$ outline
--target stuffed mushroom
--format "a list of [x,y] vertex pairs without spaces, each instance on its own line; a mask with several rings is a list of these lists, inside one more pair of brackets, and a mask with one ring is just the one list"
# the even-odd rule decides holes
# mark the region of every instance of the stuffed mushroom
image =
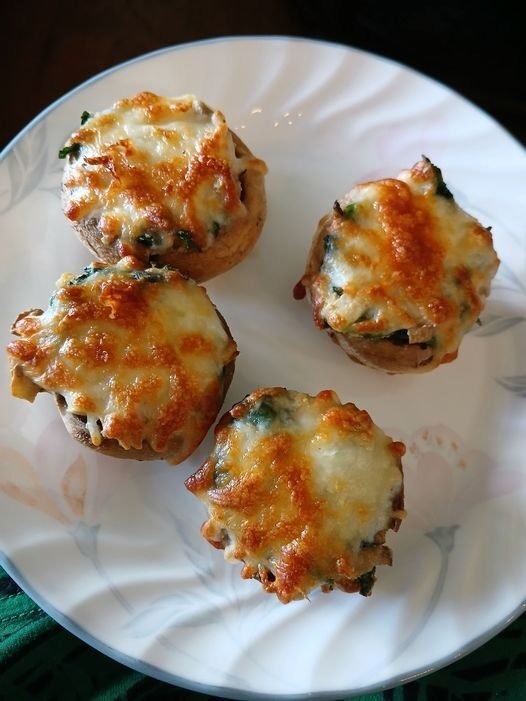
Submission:
[[464,335],[478,320],[499,264],[490,230],[460,208],[444,181],[440,170],[425,157],[411,169],[402,171],[397,178],[359,184],[335,203],[331,212],[322,218],[315,234],[304,275],[296,288],[298,298],[306,289],[312,305],[315,324],[322,329],[354,360],[365,365],[392,373],[424,372],[455,359]]
[[184,460],[195,450],[216,418],[232,378],[237,350],[226,323],[201,287],[170,268],[148,268],[131,256],[112,266],[96,263],[86,267],[81,275],[63,274],[46,310],[34,309],[20,313],[11,329],[18,338],[10,342],[7,349],[11,366],[13,396],[33,401],[38,392],[48,392],[54,396],[66,428],[73,437],[84,445],[111,456],[141,460],[164,459],[175,464]]
[[224,549],[227,561],[243,561],[242,577],[259,579],[265,591],[273,593],[284,603],[303,598],[319,586],[326,593],[335,588],[368,596],[376,579],[375,572],[378,565],[391,564],[391,551],[385,544],[387,529],[397,530],[404,516],[403,481],[401,458],[405,451],[403,443],[393,441],[374,424],[369,414],[350,403],[342,405],[334,391],[324,391],[315,396],[279,387],[255,390],[223,416],[215,430],[216,442],[211,456],[186,482],[187,488],[202,500],[208,509],[208,518],[202,527],[202,534],[214,547]]
[[66,160],[62,184],[62,199],[65,215],[73,224],[82,242],[102,261],[113,264],[128,254],[161,265],[168,263],[199,282],[211,278],[238,264],[254,246],[261,232],[266,214],[264,179],[266,167],[229,128],[222,113],[209,107],[192,95],[169,99],[145,91],[131,98],[118,100],[110,109],[92,114],[84,111],[80,128],[73,133],[58,154]]

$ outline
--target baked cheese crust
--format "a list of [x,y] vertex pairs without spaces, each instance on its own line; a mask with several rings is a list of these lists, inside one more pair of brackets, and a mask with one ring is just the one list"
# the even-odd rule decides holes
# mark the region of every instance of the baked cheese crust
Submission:
[[349,403],[342,405],[334,391],[323,391],[314,397],[282,388],[257,389],[224,415],[216,428],[216,442],[211,456],[186,482],[186,487],[208,506],[209,517],[202,527],[202,535],[215,547],[225,549],[226,560],[243,562],[242,578],[258,578],[266,591],[275,593],[283,603],[306,597],[316,587],[328,592],[334,588],[369,595],[374,582],[376,564],[391,564],[391,551],[384,545],[387,528],[397,530],[403,515],[403,477],[400,457],[406,452],[404,445],[389,438],[374,424],[368,413]]
[[199,444],[218,414],[230,379],[237,350],[225,324],[203,289],[174,270],[166,268],[145,268],[137,259],[127,257],[115,266],[94,263],[78,276],[66,273],[59,280],[46,311],[35,309],[20,314],[11,329],[18,338],[7,347],[12,369],[12,394],[33,401],[37,392],[46,391],[57,396],[68,427],[85,433],[83,442],[115,456],[145,458],[164,457],[174,462],[184,460]]
[[[264,162],[254,156],[230,130],[222,113],[209,107],[192,95],[175,98],[163,97],[143,91],[134,97],[120,100],[110,109],[94,114],[84,113],[82,127],[71,135],[60,155],[66,159],[63,181],[63,206],[65,214],[84,234],[84,241],[106,262],[115,262],[125,255],[133,255],[144,260],[152,259],[160,263],[173,263],[174,252],[178,254],[177,266],[188,275],[196,271],[184,267],[190,254],[208,252],[229,230],[241,228],[249,238],[259,234],[264,216],[263,175],[267,172]],[[257,190],[257,207],[244,190],[253,188]]]
[[[325,329],[356,359],[374,367],[397,371],[429,370],[456,357],[463,335],[477,322],[499,264],[490,231],[459,207],[443,180],[440,170],[424,157],[412,169],[402,171],[397,178],[359,184],[335,204],[332,212],[322,219],[315,235],[306,271],[301,283],[309,293],[317,326]],[[418,364],[412,367],[398,367],[389,365],[389,356],[405,354]]]

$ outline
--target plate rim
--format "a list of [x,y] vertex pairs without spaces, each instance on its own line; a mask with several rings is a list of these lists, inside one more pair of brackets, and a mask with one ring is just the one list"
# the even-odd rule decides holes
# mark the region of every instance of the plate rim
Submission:
[[220,43],[230,43],[246,41],[272,41],[302,43],[310,43],[316,45],[338,48],[351,52],[362,54],[401,68],[439,86],[480,113],[502,131],[522,150],[526,152],[526,146],[491,114],[447,84],[427,74],[404,63],[380,54],[339,42],[309,37],[277,34],[261,35],[230,35],[222,37],[214,37],[171,45],[153,50],[116,64],[88,78],[60,96],[41,111],[22,128],[7,144],[0,152],[0,163],[22,138],[45,117],[53,111],[62,103],[78,92],[110,74],[128,66],[163,54],[186,49],[197,46]]
[[355,689],[321,692],[308,692],[296,694],[282,694],[266,693],[243,690],[227,686],[216,686],[188,679],[164,670],[157,666],[126,654],[104,643],[40,596],[6,554],[0,549],[0,564],[8,574],[37,605],[58,624],[74,636],[100,653],[121,664],[144,675],[165,683],[200,693],[217,696],[219,691],[222,697],[242,701],[271,701],[277,699],[281,701],[306,701],[315,698],[321,701],[336,701],[344,696],[350,698],[359,695],[369,694],[397,687],[427,676],[444,668],[468,655],[492,639],[526,612],[526,599],[512,612],[505,618],[483,633],[468,642],[449,655],[430,665],[424,665],[406,675],[392,677],[383,683]]
[[[497,635],[526,612],[526,598],[500,621],[444,657],[431,664],[424,665],[406,674],[393,676],[380,684],[345,690],[291,694],[274,694],[245,690],[227,686],[216,686],[185,678],[122,652],[103,642],[45,600],[33,587],[6,553],[0,549],[0,566],[37,605],[58,624],[84,643],[113,660],[144,675],[166,683],[200,693],[217,695],[242,701],[266,701],[277,698],[284,701],[301,701],[314,698],[327,701],[385,690],[405,684],[436,672],[470,654]],[[526,156],[526,146],[494,117],[478,105],[445,83],[414,68],[392,58],[343,43],[303,36],[275,35],[254,35],[220,36],[166,46],[134,57],[114,65],[92,76],[57,98],[39,113],[7,143],[0,153],[0,163],[29,132],[58,107],[79,92],[109,75],[129,66],[158,56],[199,46],[254,41],[296,43],[304,43],[341,49],[350,53],[357,53],[397,67],[439,87],[483,116],[508,137]]]

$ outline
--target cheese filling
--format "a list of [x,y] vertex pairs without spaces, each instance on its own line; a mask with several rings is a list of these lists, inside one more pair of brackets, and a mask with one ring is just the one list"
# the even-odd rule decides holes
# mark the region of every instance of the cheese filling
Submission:
[[132,258],[125,258],[117,266],[91,265],[81,276],[63,275],[47,309],[43,313],[33,312],[19,317],[12,330],[21,338],[10,343],[7,349],[13,364],[22,368],[23,380],[13,378],[13,394],[33,401],[35,387],[63,396],[68,412],[84,417],[93,445],[99,446],[103,438],[115,439],[124,448],[142,449],[144,442],[158,452],[163,452],[174,439],[190,443],[208,427],[220,408],[224,367],[232,361],[237,353],[235,343],[230,339],[204,289],[169,268],[144,269]]
[[69,151],[63,182],[65,214],[73,221],[96,219],[106,245],[118,240],[122,255],[144,253],[160,255],[175,247],[190,251],[204,250],[210,247],[224,228],[245,215],[241,179],[244,172],[251,169],[266,172],[265,163],[253,157],[237,157],[232,135],[221,112],[212,110],[192,95],[166,99],[145,91],[132,98],[118,101],[111,109],[87,116],[82,127],[69,138],[65,150]]
[[407,332],[405,342],[424,342],[433,347],[438,355],[455,353],[463,335],[476,323],[498,266],[490,232],[459,207],[441,179],[440,171],[426,159],[392,179],[366,183],[355,187],[335,205],[335,210],[320,223],[325,233],[323,259],[319,273],[311,283],[311,295],[316,307],[319,322],[340,333],[371,338],[386,338],[398,332]]

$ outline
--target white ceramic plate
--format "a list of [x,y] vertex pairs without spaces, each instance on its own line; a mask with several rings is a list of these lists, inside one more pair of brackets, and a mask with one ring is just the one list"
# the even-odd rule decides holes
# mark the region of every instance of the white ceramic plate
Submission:
[[[9,324],[20,310],[44,305],[62,271],[78,271],[91,260],[70,229],[58,203],[61,163],[56,154],[84,110],[100,110],[119,98],[145,89],[173,96],[191,91],[224,111],[231,125],[269,166],[268,187],[269,216],[262,239],[247,261],[208,286],[209,293],[227,319],[241,351],[227,407],[257,386],[281,385],[313,393],[328,387],[370,411],[377,423],[409,446],[405,464],[408,517],[399,534],[388,539],[394,551],[394,568],[382,568],[372,599],[335,593],[284,606],[246,580],[198,535],[205,510],[184,488],[183,480],[207,454],[211,437],[183,467],[112,460],[81,448],[67,437],[49,396],[40,395],[33,405],[10,398],[6,363],[0,379],[0,544],[2,564],[43,608],[79,637],[131,667],[176,684],[231,697],[325,695],[330,698],[396,684],[439,667],[481,644],[521,612],[526,594],[526,242],[523,203],[526,161],[523,149],[490,118],[446,88],[392,62],[343,47],[302,40],[261,38],[225,40],[177,47],[146,56],[93,79],[45,111],[7,148],[0,166],[2,345],[7,343]],[[394,175],[420,158],[422,152],[440,165],[459,203],[492,228],[502,264],[481,326],[466,338],[457,361],[423,376],[391,377],[355,365],[313,325],[307,303],[292,299],[316,223],[336,197],[361,180]]]

